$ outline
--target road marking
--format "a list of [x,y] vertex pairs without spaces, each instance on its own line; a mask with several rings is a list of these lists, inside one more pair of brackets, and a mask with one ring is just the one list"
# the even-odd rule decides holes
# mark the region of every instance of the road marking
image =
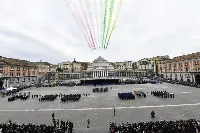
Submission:
[[161,87],[164,88],[168,88],[170,87],[164,86]]
[[81,91],[79,90],[71,90],[74,91]]
[[86,96],[89,97],[98,97],[96,96]]
[[[38,112],[36,111],[40,112],[55,111],[81,111],[96,110],[113,110],[113,107],[109,107],[111,108],[89,108],[73,109],[44,109],[32,110],[34,109],[28,110],[0,110],[0,112]],[[199,106],[200,104],[200,103],[196,103],[192,104],[186,104],[170,105],[164,105],[148,106],[138,106],[122,107],[114,107],[117,109],[137,109],[152,108],[157,108],[172,107],[176,107],[191,106]]]
[[180,92],[178,93],[184,94],[193,93],[191,92]]

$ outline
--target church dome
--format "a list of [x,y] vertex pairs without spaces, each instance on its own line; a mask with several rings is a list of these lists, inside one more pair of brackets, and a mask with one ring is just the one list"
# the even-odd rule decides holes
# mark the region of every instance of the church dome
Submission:
[[98,58],[93,61],[94,62],[106,62],[108,61],[103,58],[104,57],[99,56]]

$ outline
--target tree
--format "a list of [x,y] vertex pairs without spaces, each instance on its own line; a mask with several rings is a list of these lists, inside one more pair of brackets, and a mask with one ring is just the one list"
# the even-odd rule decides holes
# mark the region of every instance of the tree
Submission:
[[57,68],[56,71],[58,72],[62,72],[64,71],[60,68]]

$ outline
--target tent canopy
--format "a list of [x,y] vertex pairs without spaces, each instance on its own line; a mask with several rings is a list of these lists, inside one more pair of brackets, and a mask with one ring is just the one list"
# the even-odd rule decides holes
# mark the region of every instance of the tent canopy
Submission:
[[10,87],[6,89],[6,91],[10,91],[18,89],[16,88]]

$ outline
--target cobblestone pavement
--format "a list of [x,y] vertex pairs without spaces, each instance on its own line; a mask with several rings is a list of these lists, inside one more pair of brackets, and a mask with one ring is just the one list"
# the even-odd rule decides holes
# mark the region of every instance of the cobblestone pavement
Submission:
[[[41,95],[50,94],[57,94],[61,93],[65,94],[80,93],[90,93],[90,96],[86,97],[82,96],[79,102],[74,102],[62,103],[59,97],[53,102],[39,102],[38,99],[33,99],[31,98],[26,101],[17,100],[13,102],[7,102],[7,98],[0,99],[0,122],[5,122],[11,119],[16,122],[23,123],[31,122],[36,123],[41,123],[52,124],[52,120],[51,115],[54,111],[56,119],[57,118],[74,122],[74,133],[108,133],[109,129],[109,122],[113,121],[118,123],[127,122],[151,121],[150,112],[155,109],[156,116],[156,120],[165,120],[186,119],[193,118],[200,119],[200,99],[199,101],[200,93],[200,89],[198,88],[187,87],[179,85],[165,84],[166,83],[159,85],[152,84],[136,85],[120,85],[112,86],[112,90],[109,88],[109,92],[101,93],[92,93],[92,86],[76,87],[64,87],[42,88],[31,88],[31,94],[37,94]],[[119,100],[117,96],[117,92],[132,92],[135,90],[142,90],[150,94],[145,98],[136,98],[136,100],[124,101]],[[166,90],[175,94],[175,99],[163,99],[155,97],[150,95],[151,90]],[[87,124],[87,119],[91,120],[90,128],[86,128]],[[116,109],[116,116],[113,116],[113,110],[114,106]]]

